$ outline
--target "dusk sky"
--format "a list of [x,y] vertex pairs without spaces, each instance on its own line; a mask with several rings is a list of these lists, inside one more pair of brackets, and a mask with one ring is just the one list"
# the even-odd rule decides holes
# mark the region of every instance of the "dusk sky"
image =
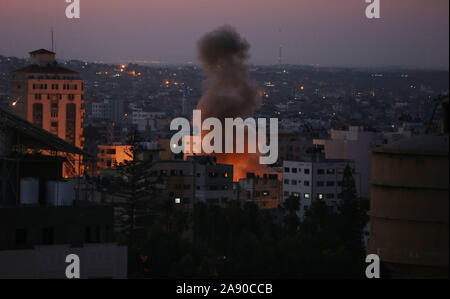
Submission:
[[55,50],[59,59],[71,58],[91,61],[122,62],[137,60],[158,60],[168,63],[196,62],[196,42],[205,33],[225,24],[233,25],[251,44],[251,64],[273,64],[277,62],[279,44],[283,43],[283,62],[294,64],[318,64],[322,66],[380,67],[395,66],[448,69],[449,61],[449,0],[381,0],[381,19],[367,19],[365,15],[366,4],[364,0],[230,0],[223,1],[215,0],[81,0],[81,19],[66,19],[65,9],[68,4],[63,0],[0,0],[0,55],[27,57],[29,51],[41,48],[51,48],[49,27],[54,26],[55,36]]

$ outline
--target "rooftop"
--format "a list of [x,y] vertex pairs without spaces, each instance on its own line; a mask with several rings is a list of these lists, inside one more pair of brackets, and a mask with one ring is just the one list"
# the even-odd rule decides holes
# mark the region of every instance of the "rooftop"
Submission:
[[16,116],[0,107],[0,125],[6,129],[5,131],[14,136],[13,142],[20,143],[20,145],[24,145],[28,148],[37,149],[50,150],[84,155],[88,155],[84,151],[77,147],[41,128],[25,120]]
[[35,64],[29,65],[23,68],[14,71],[14,72],[31,73],[41,73],[62,74],[78,74],[78,73],[72,70],[60,66],[56,63],[52,63],[54,64],[48,64],[44,66],[42,66]]
[[405,138],[382,147],[371,148],[372,151],[375,152],[399,154],[413,154],[436,155],[448,155],[449,149],[449,142],[448,135],[422,135],[408,138]]
[[55,55],[56,53],[53,52],[45,49],[41,49],[37,50],[29,52],[30,55],[41,54],[51,54]]

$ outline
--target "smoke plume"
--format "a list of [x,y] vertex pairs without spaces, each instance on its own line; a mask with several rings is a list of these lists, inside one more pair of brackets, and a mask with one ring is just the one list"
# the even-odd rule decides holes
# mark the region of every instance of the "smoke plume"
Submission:
[[[225,25],[207,34],[198,41],[198,57],[205,71],[207,77],[204,83],[205,92],[199,102],[198,107],[202,113],[202,120],[212,116],[221,120],[224,128],[224,118],[236,118],[240,117],[244,119],[253,115],[254,111],[260,107],[261,103],[261,98],[256,84],[249,79],[249,67],[247,63],[249,56],[250,45],[246,40],[242,38],[234,28],[228,25]],[[259,153],[247,153],[247,146],[244,154],[215,154],[219,163],[234,164],[234,180],[245,177],[247,172],[263,173],[267,168],[259,163]],[[202,135],[207,134],[203,130]]]
[[202,111],[202,118],[215,117],[220,119],[242,117],[244,118],[252,115],[255,110],[261,105],[261,99],[258,95],[258,90],[255,84],[249,79],[247,62],[250,46],[248,42],[239,35],[235,29],[228,25],[225,25],[207,34],[198,41],[198,57],[205,70],[207,77],[204,83],[206,90],[197,107]]

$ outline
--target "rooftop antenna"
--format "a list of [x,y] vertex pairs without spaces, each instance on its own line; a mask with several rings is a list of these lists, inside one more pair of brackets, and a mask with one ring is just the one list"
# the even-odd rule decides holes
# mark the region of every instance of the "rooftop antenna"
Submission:
[[[282,61],[282,55],[283,45],[280,41],[279,49],[278,58],[278,63],[281,67]],[[280,38],[281,36],[282,29],[280,28],[279,28]]]
[[52,26],[51,29],[51,51],[54,52],[54,31]]
[[281,43],[279,47],[279,51],[278,62],[280,66],[282,63],[282,52],[283,46]]

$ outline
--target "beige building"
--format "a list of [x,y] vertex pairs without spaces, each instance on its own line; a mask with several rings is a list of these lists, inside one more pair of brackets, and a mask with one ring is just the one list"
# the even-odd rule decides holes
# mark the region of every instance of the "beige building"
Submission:
[[[10,109],[12,113],[54,134],[79,148],[83,148],[83,122],[84,110],[83,103],[84,83],[80,78],[78,73],[58,65],[55,59],[55,53],[42,49],[36,51],[30,52],[30,65],[18,70],[12,72],[11,77],[11,94]],[[65,176],[71,176],[75,174],[79,165],[74,165],[75,169],[65,171]],[[72,157],[75,164],[79,159],[76,157]]]
[[385,264],[394,278],[448,278],[449,248],[449,200],[448,135],[439,136],[426,135],[403,139],[383,147],[372,148],[371,192],[370,221],[370,237],[367,252],[379,255],[381,262]]

